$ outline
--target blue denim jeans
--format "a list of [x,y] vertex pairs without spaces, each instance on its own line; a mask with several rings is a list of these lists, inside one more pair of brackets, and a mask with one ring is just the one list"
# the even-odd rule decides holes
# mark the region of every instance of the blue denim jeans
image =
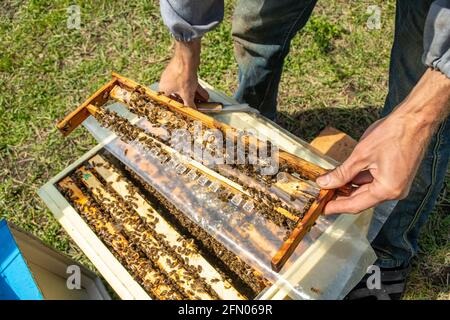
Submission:
[[[238,101],[247,103],[253,107],[259,109],[262,114],[271,119],[276,118],[276,112],[278,88],[282,72],[284,59],[289,51],[291,39],[307,23],[317,0],[242,0],[237,3],[234,16],[232,32],[235,46],[235,54],[239,67],[239,86],[235,96]],[[450,121],[448,117],[439,127],[431,142],[413,183],[409,195],[401,201],[385,203],[384,207],[389,207],[389,216],[376,217],[386,211],[376,207],[374,221],[383,221],[381,231],[374,222],[369,233],[373,238],[372,244],[379,257],[377,264],[383,267],[400,267],[408,264],[417,251],[418,236],[421,228],[432,210],[442,186],[449,160],[450,150]],[[410,0],[398,0],[396,10],[395,37],[391,55],[389,78],[389,90],[381,116],[386,116],[405,98],[426,70],[421,60],[423,49],[423,29],[426,16],[432,1]]]

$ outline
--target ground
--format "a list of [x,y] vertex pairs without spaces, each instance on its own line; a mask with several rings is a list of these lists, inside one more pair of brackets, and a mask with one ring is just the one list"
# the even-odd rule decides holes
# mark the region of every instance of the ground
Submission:
[[[138,81],[149,84],[157,80],[165,64],[171,56],[171,39],[160,18],[158,1],[76,1],[81,8],[81,29],[68,29],[67,24],[67,8],[75,1],[53,0],[16,1],[2,0],[0,7],[0,217],[6,218],[36,235],[50,245],[84,263],[90,264],[56,221],[36,193],[39,187],[94,145],[94,140],[82,128],[65,139],[55,129],[56,120],[75,107],[110,78],[110,72],[114,70]],[[395,1],[368,0],[358,1],[331,0],[319,2],[309,23],[293,42],[290,55],[286,62],[280,92],[279,123],[308,142],[328,124],[346,132],[357,139],[377,117],[386,94],[389,53],[393,35]],[[447,173],[446,183],[434,211],[421,236],[421,249],[413,270],[405,299],[450,299],[449,275],[450,255],[450,217],[448,213],[450,205],[450,177]],[[204,39],[200,77],[228,94],[233,94],[237,84],[230,29],[233,3],[228,0],[225,22]],[[367,10],[369,5],[377,5],[381,10],[381,29],[369,29],[366,24],[369,17]]]

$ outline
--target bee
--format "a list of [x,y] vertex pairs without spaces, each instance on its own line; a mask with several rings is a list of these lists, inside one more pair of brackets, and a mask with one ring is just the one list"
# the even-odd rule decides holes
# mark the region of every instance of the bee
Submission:
[[310,290],[315,293],[317,294],[321,294],[322,293],[320,289],[313,287],[311,287]]

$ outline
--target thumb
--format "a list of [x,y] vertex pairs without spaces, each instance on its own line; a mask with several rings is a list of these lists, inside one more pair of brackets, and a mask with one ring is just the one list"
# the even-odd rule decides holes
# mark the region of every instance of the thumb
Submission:
[[351,155],[346,161],[332,171],[328,173],[317,178],[316,182],[321,188],[328,189],[333,189],[341,187],[352,181],[353,179],[364,167],[363,163],[355,161],[355,157]]
[[206,102],[209,100],[209,94],[199,83],[197,89],[195,96],[196,99]]
[[196,109],[196,105],[194,101],[194,98],[195,92],[180,92],[180,96],[183,101],[183,104],[186,106]]

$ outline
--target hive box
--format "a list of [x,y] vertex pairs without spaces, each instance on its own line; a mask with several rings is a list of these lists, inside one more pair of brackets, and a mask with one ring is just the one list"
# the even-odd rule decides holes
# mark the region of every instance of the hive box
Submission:
[[[282,281],[277,282],[259,294],[259,299],[285,299],[292,296],[282,283],[286,281],[302,289],[304,299],[338,299],[343,297],[364,275],[368,266],[374,262],[375,255],[365,237],[365,233],[370,214],[369,210],[363,215],[341,215],[329,224],[328,228],[320,231],[320,235],[284,273]],[[149,299],[150,297],[89,227],[78,213],[58,190],[55,185],[82,163],[98,153],[105,145],[117,136],[100,127],[93,118],[89,117],[83,123],[100,143],[53,178],[39,190],[39,194],[56,218],[121,298],[126,299]],[[257,131],[261,137],[270,137],[280,148],[325,168],[331,168],[337,163],[317,152],[306,143],[263,117],[244,112],[224,112],[213,116],[218,120],[239,129],[251,128]],[[237,102],[204,84],[208,89],[212,100],[224,103],[225,107],[238,104]],[[120,103],[111,107],[120,113]]]

